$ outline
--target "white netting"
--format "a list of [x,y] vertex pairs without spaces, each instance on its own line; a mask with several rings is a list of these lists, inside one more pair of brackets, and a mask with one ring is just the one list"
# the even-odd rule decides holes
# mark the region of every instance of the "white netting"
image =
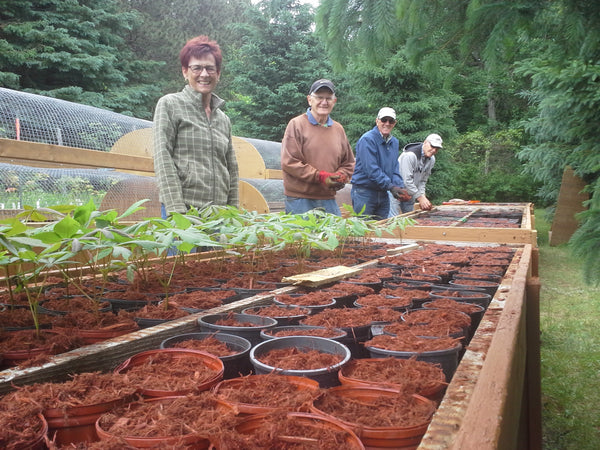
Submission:
[[102,109],[57,99],[11,90],[0,87],[0,138],[4,138],[66,146],[102,151],[110,151],[116,141],[124,135],[138,129],[148,128],[152,127],[152,122],[127,116]]
[[[13,215],[26,206],[45,207],[63,204],[85,204],[92,198],[98,208],[123,210],[138,200],[148,198],[153,200],[152,215],[160,214],[156,204],[158,200],[153,177],[138,176],[117,171],[112,168],[58,168],[50,163],[46,168],[44,161],[36,161],[33,167],[5,158],[0,164],[0,216],[4,217]],[[56,145],[109,152],[120,138],[133,131],[152,127],[152,122],[134,118],[101,109],[62,100],[0,88],[0,138]]]
[[92,199],[98,208],[107,209],[115,208],[121,212],[136,201],[145,198],[153,200],[153,204],[145,205],[153,210],[148,214],[154,216],[159,214],[156,203],[157,199],[153,178],[128,174],[111,169],[51,168],[30,167],[21,165],[0,163],[0,217],[12,216],[27,205],[36,208],[67,204],[82,205]]

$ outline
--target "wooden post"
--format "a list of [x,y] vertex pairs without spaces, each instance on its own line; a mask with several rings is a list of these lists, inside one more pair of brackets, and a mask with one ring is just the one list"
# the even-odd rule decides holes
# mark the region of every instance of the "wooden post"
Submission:
[[528,420],[528,446],[529,450],[542,450],[542,416],[541,411],[542,407],[541,394],[541,365],[540,342],[540,295],[541,283],[538,275],[527,279],[526,292],[527,354],[526,364],[524,398]]
[[555,214],[550,233],[549,244],[553,246],[568,242],[571,237],[578,227],[578,222],[575,218],[576,214],[585,210],[583,203],[590,198],[587,193],[582,192],[585,186],[585,182],[575,174],[573,170],[567,166],[564,170]]

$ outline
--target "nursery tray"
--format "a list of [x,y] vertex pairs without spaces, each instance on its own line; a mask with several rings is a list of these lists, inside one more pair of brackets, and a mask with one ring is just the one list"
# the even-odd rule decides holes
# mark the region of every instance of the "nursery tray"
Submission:
[[361,269],[355,267],[336,266],[328,268],[302,274],[282,278],[282,282],[290,283],[294,285],[302,285],[311,287],[315,287],[351,276],[358,274]]

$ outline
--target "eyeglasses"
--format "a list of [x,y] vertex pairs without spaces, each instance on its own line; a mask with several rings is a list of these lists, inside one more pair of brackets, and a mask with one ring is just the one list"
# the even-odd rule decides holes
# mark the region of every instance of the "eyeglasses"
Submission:
[[311,94],[311,98],[312,97],[318,102],[325,102],[329,103],[333,102],[336,98],[335,96],[331,97],[324,97],[313,94]]
[[396,122],[396,120],[392,118],[388,117],[384,117],[380,119],[379,119],[382,123],[386,123],[395,124]]
[[211,75],[216,73],[217,72],[217,68],[215,66],[211,65],[205,65],[207,66],[199,65],[191,65],[187,67],[195,74],[201,74],[205,69],[207,73]]

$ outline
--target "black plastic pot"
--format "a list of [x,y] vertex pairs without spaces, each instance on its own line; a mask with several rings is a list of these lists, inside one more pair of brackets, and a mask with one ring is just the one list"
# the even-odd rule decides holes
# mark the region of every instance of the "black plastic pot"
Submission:
[[[277,373],[282,375],[303,376],[317,381],[322,388],[326,388],[339,385],[338,372],[351,358],[350,350],[344,345],[334,340],[311,336],[290,336],[264,341],[251,349],[250,354],[250,359],[257,374]],[[264,364],[259,360],[261,356],[274,349],[286,349],[288,348],[296,348],[301,351],[316,350],[323,353],[338,355],[343,359],[340,362],[332,366],[309,370],[282,369]]]
[[[481,280],[462,280],[450,280],[448,284],[451,286],[456,287],[463,289],[468,289],[471,287],[481,290],[488,294],[492,297],[494,296],[499,286],[498,282],[489,281]],[[470,283],[472,282],[477,283],[477,284]],[[467,281],[469,282],[467,285]]]
[[276,304],[277,307],[291,310],[300,308],[305,312],[302,314],[290,315],[267,316],[260,314],[260,310],[266,306],[258,306],[246,308],[242,310],[242,314],[256,315],[260,315],[264,317],[271,317],[277,321],[278,326],[293,325],[297,325],[299,321],[305,318],[310,314],[310,310],[306,307],[299,307],[288,305],[282,305]]
[[[277,339],[285,336],[278,337],[273,335],[278,332],[283,331],[295,331],[299,332],[298,336],[303,331],[307,332],[306,336],[310,336],[309,331],[312,330],[323,330],[327,328],[325,327],[305,325],[293,325],[291,326],[279,326],[265,330],[262,330],[260,334],[263,340]],[[336,336],[327,339],[337,340],[335,341],[342,342],[347,336],[347,332],[339,328],[335,328],[331,329],[338,332]]]
[[[237,313],[223,313],[221,314],[212,314],[203,316],[198,319],[198,323],[202,331],[209,332],[221,332],[243,337],[249,341],[253,346],[261,342],[260,333],[261,329],[271,328],[279,325],[275,319],[267,317]],[[218,325],[216,322],[229,317],[239,322],[251,324],[249,326],[238,326]]]
[[176,343],[189,340],[203,340],[212,337],[226,344],[228,348],[237,353],[230,355],[223,356],[217,355],[224,365],[224,378],[227,379],[247,375],[252,373],[252,365],[250,362],[249,355],[252,344],[246,339],[240,336],[224,333],[198,332],[200,333],[190,333],[173,336],[161,342],[160,348],[166,348],[177,347]]

